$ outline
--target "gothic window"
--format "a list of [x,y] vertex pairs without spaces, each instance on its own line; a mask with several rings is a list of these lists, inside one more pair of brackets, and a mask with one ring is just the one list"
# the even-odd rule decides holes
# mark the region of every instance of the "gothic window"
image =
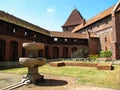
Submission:
[[107,42],[107,37],[105,37],[105,42]]
[[97,24],[97,27],[99,27],[99,24]]

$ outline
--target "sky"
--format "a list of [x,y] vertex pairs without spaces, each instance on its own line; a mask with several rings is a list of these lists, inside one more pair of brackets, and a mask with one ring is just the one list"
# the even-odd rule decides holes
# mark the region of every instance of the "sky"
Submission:
[[33,24],[48,30],[51,31],[62,31],[62,29],[61,27],[66,21],[74,8],[75,8],[80,12],[84,19],[85,18],[87,20],[93,17],[98,14],[104,10],[108,9],[110,7],[118,2],[118,0],[0,0],[0,10],[1,10],[17,17]]

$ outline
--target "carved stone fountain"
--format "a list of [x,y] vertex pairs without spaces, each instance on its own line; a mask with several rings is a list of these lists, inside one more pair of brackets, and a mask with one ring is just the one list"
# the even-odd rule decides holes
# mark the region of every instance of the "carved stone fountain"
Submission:
[[46,59],[44,58],[39,58],[38,55],[38,50],[43,49],[44,49],[44,45],[40,43],[33,42],[29,42],[27,43],[23,43],[23,48],[25,48],[28,52],[29,50],[29,57],[25,58],[19,58],[19,63],[23,65],[23,66],[27,66],[28,68],[28,73],[27,74],[23,76],[23,78],[22,82],[28,81],[26,82],[30,83],[36,83],[40,81],[44,80],[44,76],[39,74],[38,71],[38,67],[44,65],[46,63]]

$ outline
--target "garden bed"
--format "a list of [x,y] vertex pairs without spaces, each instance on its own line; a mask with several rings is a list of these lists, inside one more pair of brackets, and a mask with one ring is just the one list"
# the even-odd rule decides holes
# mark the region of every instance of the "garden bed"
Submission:
[[65,65],[65,63],[63,62],[52,62],[48,64],[51,66],[56,67],[66,66]]
[[68,66],[76,66],[89,67],[95,67],[99,70],[112,70],[113,68],[112,64],[111,63],[107,64],[109,63],[101,63],[97,64],[99,63],[86,62],[82,62],[68,61],[67,62],[65,61],[63,62],[50,62],[49,65],[55,67]]
[[112,70],[113,68],[112,64],[110,63],[101,63],[97,65],[97,69],[100,70]]
[[92,67],[97,67],[98,64],[96,63],[88,63],[80,62],[70,61],[72,62],[68,61],[70,62],[50,62],[49,65],[52,66],[58,66],[56,67],[64,66],[79,66]]

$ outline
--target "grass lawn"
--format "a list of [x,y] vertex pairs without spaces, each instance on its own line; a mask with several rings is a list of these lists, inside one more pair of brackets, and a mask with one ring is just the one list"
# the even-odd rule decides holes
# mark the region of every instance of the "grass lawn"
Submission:
[[[78,78],[78,83],[86,85],[90,85],[97,86],[107,87],[111,88],[120,89],[120,66],[118,66],[116,65],[114,69],[115,70],[109,71],[111,70],[97,70],[96,68],[92,67],[78,67],[72,66],[56,67],[52,67],[47,64],[48,65],[45,65],[41,67],[39,67],[39,72],[43,74],[46,74],[44,73],[49,74],[60,75],[65,76],[74,77]],[[27,73],[27,68],[13,68],[15,69],[0,70],[0,72],[6,73],[19,74],[21,75]]]

